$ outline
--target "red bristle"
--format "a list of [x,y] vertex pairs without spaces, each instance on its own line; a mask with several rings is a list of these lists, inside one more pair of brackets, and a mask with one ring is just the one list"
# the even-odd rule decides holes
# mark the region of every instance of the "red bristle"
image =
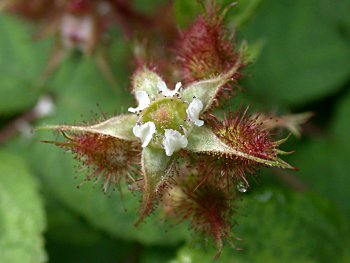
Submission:
[[61,143],[55,143],[59,146],[74,153],[76,159],[80,161],[82,167],[86,167],[91,170],[90,173],[83,182],[88,181],[102,182],[102,186],[105,193],[111,188],[120,187],[121,180],[133,183],[140,173],[139,168],[141,150],[139,144],[134,142],[124,141],[114,137],[93,133],[73,133],[68,137],[68,141]]
[[199,181],[196,179],[187,177],[187,179],[178,181],[176,185],[172,188],[164,198],[165,200],[165,211],[168,216],[176,218],[179,223],[185,220],[189,220],[191,227],[196,231],[202,233],[208,237],[211,237],[217,246],[217,253],[216,257],[219,255],[223,246],[223,241],[225,240],[232,244],[231,231],[234,223],[231,218],[235,211],[236,203],[236,196],[234,192],[223,189],[218,189],[214,180],[208,180],[198,188]]
[[[248,116],[248,107],[244,112],[240,111],[236,113],[230,113],[221,121],[213,115],[208,116],[209,118],[208,124],[212,127],[217,136],[226,144],[238,151],[266,160],[273,160],[277,158],[278,149],[276,143],[272,140],[271,135],[268,130],[264,129],[257,121],[257,117]],[[202,173],[209,176],[203,176],[204,181],[208,178],[217,178],[217,186],[230,189],[233,185],[243,192],[249,187],[248,175],[256,176],[258,169],[264,165],[252,160],[232,155],[225,155],[219,156],[206,153],[199,156],[196,161]]]
[[[238,52],[235,53],[232,39],[226,37],[226,33],[223,28],[222,21],[217,17],[209,19],[201,15],[190,27],[181,34],[177,49],[176,49],[178,61],[180,62],[184,79],[187,83],[205,79],[222,74],[229,70],[236,62],[239,56]],[[237,80],[238,73],[231,77]]]

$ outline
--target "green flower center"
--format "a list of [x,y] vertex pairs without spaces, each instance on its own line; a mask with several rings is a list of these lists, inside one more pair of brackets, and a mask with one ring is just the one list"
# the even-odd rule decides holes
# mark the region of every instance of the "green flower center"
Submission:
[[164,129],[171,129],[176,130],[183,134],[181,127],[187,128],[188,125],[186,120],[187,116],[186,110],[188,106],[185,102],[177,98],[163,98],[158,100],[157,100],[152,103],[144,110],[141,120],[144,123],[151,121],[155,124],[158,133],[164,134]]

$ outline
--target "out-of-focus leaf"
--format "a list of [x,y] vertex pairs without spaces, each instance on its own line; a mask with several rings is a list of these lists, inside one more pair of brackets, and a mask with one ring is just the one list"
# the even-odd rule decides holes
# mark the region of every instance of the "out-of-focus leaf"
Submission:
[[349,156],[350,150],[345,149],[344,145],[335,139],[325,140],[318,140],[316,139],[303,145],[296,149],[297,153],[291,157],[293,163],[297,163],[300,170],[298,173],[298,177],[304,182],[310,190],[321,193],[333,200],[342,211],[350,218],[350,207],[348,201],[350,197],[349,189],[350,189],[349,171],[350,167],[349,162]]
[[332,127],[330,135],[324,139],[314,139],[296,149],[297,153],[290,157],[293,163],[297,163],[300,170],[298,175],[306,184],[311,190],[319,192],[333,200],[344,213],[350,218],[350,206],[348,201],[350,197],[350,183],[349,176],[350,164],[349,160],[350,152],[350,143],[349,139],[350,131],[350,124],[349,120],[350,112],[350,96],[348,95],[340,103],[335,113],[335,119],[331,126]]
[[[350,17],[348,13],[349,13],[350,7],[350,1],[348,0],[339,1],[323,0],[324,5],[321,5],[321,9],[320,12],[324,19],[325,19],[334,24],[336,30],[343,36],[345,40],[349,41],[350,39]],[[335,9],[336,7],[337,12],[330,12],[329,7],[330,5],[334,6]]]
[[332,1],[322,0],[305,1],[301,0],[290,2],[275,0],[264,1],[260,12],[242,34],[250,40],[256,40],[262,38],[266,40],[266,46],[253,68],[253,76],[250,80],[249,90],[262,102],[272,104],[301,105],[320,98],[337,91],[346,80],[350,72],[350,48],[348,43],[337,30],[336,24],[331,19],[326,19],[321,11],[327,9],[327,13],[342,14],[341,5],[334,5]]
[[0,17],[0,114],[13,114],[25,109],[34,104],[40,94],[40,90],[38,86],[40,77],[45,65],[49,48],[47,41],[35,42],[31,39],[33,31],[27,25],[17,19],[2,14]]
[[[260,4],[265,1],[259,0],[247,0],[243,1],[239,1],[237,2],[237,6],[233,8],[229,13],[233,15],[228,16],[227,20],[232,21],[233,25],[237,28],[240,28],[244,26],[244,25],[252,20],[256,14],[260,5]],[[223,1],[228,3],[225,5],[227,5],[233,2],[231,1]]]
[[177,0],[175,1],[174,2],[174,8],[176,20],[177,24],[182,28],[184,28],[194,21],[197,15],[201,13],[203,11],[197,1]]
[[[241,247],[243,251],[236,251],[227,245],[217,263],[240,262],[324,262],[337,262],[347,250],[344,242],[348,242],[346,235],[344,225],[345,221],[337,209],[336,209],[326,200],[315,195],[294,193],[286,193],[276,190],[265,190],[245,198],[243,202],[244,213],[237,220],[239,224],[234,230],[235,234],[243,239],[242,241],[235,241],[237,247]],[[170,263],[202,262],[201,263],[212,262],[212,258],[216,251],[210,248],[208,252],[203,245],[193,244],[184,247],[179,251],[177,257]]]
[[[122,65],[123,61],[120,57],[119,66],[115,66],[116,72],[120,67],[120,71],[124,73],[124,76],[118,74],[117,79],[117,85],[114,86],[108,82],[99,69],[92,57],[88,58],[80,57],[82,58],[71,57],[64,63],[48,84],[48,87],[56,94],[57,110],[55,118],[49,121],[53,124],[62,124],[62,122],[69,123],[75,122],[83,120],[87,121],[92,118],[94,123],[99,122],[104,118],[102,113],[107,111],[110,115],[117,111],[119,112],[129,106],[131,102],[131,96],[128,92],[127,79],[125,69]],[[91,112],[95,114],[96,116],[92,116]]]
[[[229,0],[219,0],[215,1],[220,9],[219,8],[220,12],[224,11],[228,11],[225,19],[228,24],[232,24],[232,28],[239,28],[243,26],[251,20],[255,15],[262,0],[251,0],[237,1],[235,7],[229,7],[236,2]],[[205,14],[205,9],[203,8],[205,5],[205,1],[194,1],[180,0],[176,0],[174,3],[175,14],[176,18],[176,22],[183,28],[189,25],[193,21],[195,20],[197,16],[201,14]]]
[[165,4],[169,1],[165,0],[155,0],[151,1],[145,0],[134,0],[134,5],[135,7],[143,12],[151,14],[154,14],[155,10],[156,12],[158,7]]
[[89,244],[81,246],[75,244],[65,243],[59,243],[49,242],[47,246],[48,246],[48,251],[52,259],[50,259],[50,263],[60,263],[64,262],[85,263],[95,263],[128,262],[132,262],[138,252],[137,250],[137,246],[135,243],[134,247],[136,247],[135,252],[133,250],[133,246],[130,246],[129,243],[121,242],[116,241],[107,237],[99,240],[93,244]]
[[128,259],[133,257],[133,250],[138,248],[138,244],[135,244],[114,239],[88,224],[84,219],[69,210],[52,197],[49,192],[47,192],[46,199],[46,208],[48,216],[48,229],[46,235],[46,244],[47,252],[49,255],[50,263],[72,262],[77,263],[95,263],[126,262]]
[[164,247],[157,246],[153,247],[149,247],[143,250],[141,255],[140,256],[140,263],[150,263],[167,262],[175,256],[176,251],[175,247]]
[[[66,244],[72,246],[91,246],[97,244],[102,238],[102,233],[88,225],[85,220],[66,207],[53,197],[49,190],[45,195],[47,218],[47,226],[46,238],[48,243],[52,242],[58,244]],[[48,251],[51,260],[53,259],[50,255],[50,251]]]
[[2,150],[0,153],[0,242],[0,261],[5,263],[15,263],[19,262],[24,263],[31,263],[46,262],[47,258],[44,249],[43,239],[42,235],[45,227],[45,221],[42,203],[37,192],[37,185],[31,176],[23,160]]
[[346,96],[341,100],[339,102],[338,107],[335,113],[335,119],[331,126],[335,139],[340,142],[344,144],[342,144],[350,153],[350,143],[349,139],[350,133],[350,123],[349,119],[350,113],[350,93],[348,92],[347,96]]

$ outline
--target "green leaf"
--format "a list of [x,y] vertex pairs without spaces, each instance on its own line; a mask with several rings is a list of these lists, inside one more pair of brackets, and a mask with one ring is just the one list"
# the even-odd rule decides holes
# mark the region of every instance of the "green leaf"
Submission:
[[167,0],[156,0],[149,2],[151,1],[145,0],[134,0],[133,2],[133,6],[142,12],[151,15],[161,15],[157,13],[155,14],[153,13],[158,12],[159,12],[158,8],[162,6],[167,4]]
[[348,91],[348,94],[341,99],[337,105],[337,108],[335,114],[336,118],[335,119],[331,125],[331,128],[334,135],[339,142],[343,142],[345,147],[349,150],[350,150],[350,144],[348,139],[350,134],[350,124],[349,120],[350,110],[350,94]]
[[195,82],[186,88],[181,92],[181,95],[185,101],[191,102],[194,96],[195,97],[201,100],[204,106],[202,112],[204,112],[210,108],[213,104],[217,95],[222,87],[222,86],[226,84],[239,68],[241,63],[241,59],[237,59],[236,63],[226,74],[211,79]]
[[171,166],[171,161],[173,158],[166,156],[163,149],[158,149],[150,147],[147,147],[142,150],[142,157],[141,162],[144,181],[144,186],[141,209],[139,222],[144,219],[145,216],[149,215],[150,212],[152,212],[153,207],[156,202],[156,196],[158,193],[159,189],[162,185],[167,179],[169,175],[169,166]]
[[8,115],[19,112],[34,105],[40,94],[39,83],[39,79],[42,72],[45,67],[46,60],[48,52],[48,42],[35,43],[31,38],[33,33],[27,25],[12,17],[1,14],[0,19],[0,113]]
[[43,126],[36,129],[39,130],[50,130],[61,131],[80,132],[84,132],[95,133],[99,134],[106,135],[124,140],[132,141],[137,139],[133,134],[132,130],[135,125],[137,121],[137,115],[125,114],[124,115],[120,115],[107,120],[98,124],[90,126],[73,126],[65,125]]
[[178,25],[182,28],[184,28],[194,21],[195,19],[199,14],[202,9],[198,2],[194,1],[180,0],[176,0],[174,3],[174,9],[176,21]]
[[315,0],[307,1],[299,0],[287,3],[277,0],[270,0],[263,3],[260,11],[253,22],[242,33],[251,42],[262,38],[266,40],[266,47],[255,64],[252,73],[254,77],[249,79],[249,85],[248,89],[257,99],[266,104],[282,104],[295,106],[319,99],[337,91],[348,78],[350,71],[350,49],[347,41],[337,29],[337,22],[327,18],[331,14],[336,14],[338,21],[348,19],[348,13],[344,12],[341,4],[335,4],[331,1],[323,0]]
[[44,208],[39,196],[36,182],[34,181],[22,159],[2,151],[0,153],[0,211],[0,254],[1,262],[12,263],[20,262],[27,263],[47,262],[47,258],[44,249],[43,233],[45,228],[45,223]]
[[45,196],[46,202],[46,209],[48,217],[48,228],[46,234],[46,243],[47,251],[50,257],[50,263],[75,262],[93,263],[100,262],[109,262],[105,259],[113,259],[117,258],[118,260],[125,261],[132,252],[134,245],[129,242],[122,242],[104,234],[100,231],[90,225],[78,215],[65,207],[56,200],[55,201],[48,191]]
[[339,208],[350,218],[350,207],[348,203],[350,196],[350,181],[348,172],[350,168],[349,164],[350,146],[349,136],[350,132],[349,115],[350,117],[350,95],[348,94],[339,103],[335,113],[335,118],[331,125],[331,131],[327,138],[313,138],[299,146],[295,149],[297,153],[290,157],[290,160],[297,164],[300,169],[298,175],[305,183],[309,189],[320,193],[334,201]]
[[[236,28],[242,28],[245,24],[249,23],[256,14],[259,8],[263,1],[261,0],[245,0],[247,1],[242,1],[238,2],[236,6],[230,11],[232,14],[229,18],[232,23],[235,27]],[[229,4],[229,1],[225,1],[228,2],[227,5]]]
[[240,151],[233,148],[227,145],[220,140],[210,129],[202,127],[194,127],[191,133],[189,138],[189,142],[187,148],[190,151],[197,153],[206,153],[214,155],[221,155],[225,156],[232,155],[250,160],[270,166],[282,168],[295,169],[294,167],[277,157],[273,160],[269,160],[256,157]]
[[[235,235],[243,239],[235,241],[235,246],[241,248],[238,252],[227,244],[221,256],[217,261],[218,263],[239,262],[292,262],[347,262],[345,261],[338,261],[347,251],[348,238],[346,234],[345,220],[340,212],[328,201],[316,195],[291,192],[286,193],[275,189],[265,189],[245,198],[239,210],[242,215],[234,219],[238,221],[237,226],[232,229]],[[186,246],[179,250],[177,257],[170,263],[199,262],[203,263],[212,262],[212,258],[215,254],[215,248],[210,244],[209,252],[203,244],[195,243]]]
[[140,91],[146,91],[149,96],[153,97],[157,97],[159,94],[158,83],[164,80],[156,73],[155,72],[148,69],[148,68],[144,67],[136,72],[133,77],[132,81],[133,85],[133,92]]

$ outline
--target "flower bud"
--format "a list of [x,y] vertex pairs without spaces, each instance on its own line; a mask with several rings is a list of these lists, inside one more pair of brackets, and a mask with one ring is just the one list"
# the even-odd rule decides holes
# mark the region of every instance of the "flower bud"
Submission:
[[[187,83],[210,78],[226,73],[236,62],[239,58],[240,54],[234,51],[233,40],[227,36],[222,24],[222,20],[215,13],[214,17],[209,17],[201,16],[186,30],[182,33],[176,51],[178,60],[181,66],[183,78]],[[233,77],[238,77],[238,71],[237,73]]]
[[82,168],[87,168],[91,170],[91,174],[86,177],[84,181],[93,181],[96,183],[102,181],[102,187],[104,192],[107,192],[110,187],[116,187],[120,188],[121,179],[128,181],[134,181],[134,176],[138,175],[139,171],[140,153],[141,150],[138,143],[123,140],[110,136],[96,133],[86,132],[72,132],[69,136],[65,135],[68,141],[62,142],[50,142],[74,153],[74,158],[80,161]]
[[224,189],[218,189],[214,181],[208,180],[199,186],[200,182],[199,178],[194,178],[190,176],[184,180],[178,181],[174,187],[169,189],[164,198],[164,211],[166,216],[174,218],[179,222],[186,220],[189,220],[191,226],[195,231],[203,234],[208,237],[212,237],[216,244],[217,248],[216,258],[220,255],[223,245],[223,241],[226,240],[232,244],[231,236],[232,224],[232,216],[235,211],[235,194]]

